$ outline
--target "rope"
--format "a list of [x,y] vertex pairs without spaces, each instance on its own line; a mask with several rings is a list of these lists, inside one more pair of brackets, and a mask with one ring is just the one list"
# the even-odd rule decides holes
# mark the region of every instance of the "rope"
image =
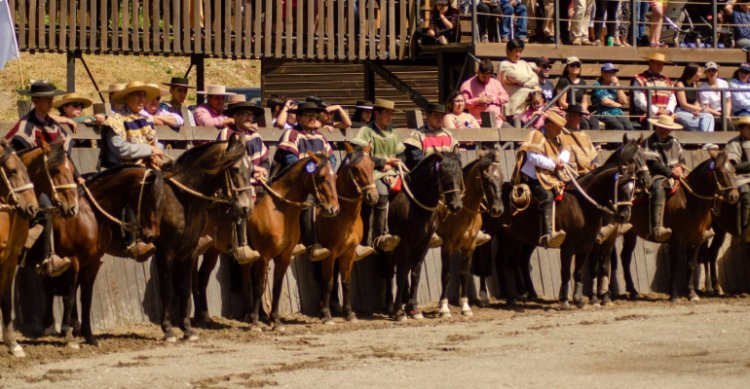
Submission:
[[118,225],[122,228],[131,231],[134,227],[126,222],[119,219],[112,215],[102,208],[93,195],[90,191],[86,184],[80,184],[89,199],[94,206],[94,208],[109,220],[114,223]]
[[289,205],[290,205],[302,208],[309,208],[313,206],[313,204],[307,201],[301,202],[297,202],[287,199],[277,192],[269,185],[265,179],[259,177],[258,181],[266,190],[270,194],[275,198]]
[[198,198],[211,202],[229,204],[229,200],[216,196],[207,196],[195,190],[190,188],[183,184],[173,177],[170,177],[169,180],[171,182],[180,189],[185,192]]
[[404,168],[403,163],[399,163],[398,166],[399,170],[399,174],[401,179],[404,190],[410,199],[417,205],[425,210],[429,212],[435,212],[441,203],[439,201],[435,206],[431,207],[425,205],[419,201],[416,197],[411,191],[408,185],[404,172]]
[[723,197],[715,194],[711,195],[713,196],[708,196],[702,195],[696,192],[695,191],[687,182],[684,178],[680,177],[679,181],[685,188],[690,194],[699,199],[708,201],[721,200]]

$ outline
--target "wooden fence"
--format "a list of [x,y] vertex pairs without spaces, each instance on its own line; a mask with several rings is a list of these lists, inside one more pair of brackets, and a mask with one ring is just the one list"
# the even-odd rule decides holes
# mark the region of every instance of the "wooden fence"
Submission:
[[63,52],[80,50],[85,53],[181,55],[201,54],[210,57],[237,58],[284,58],[324,60],[391,60],[407,58],[409,41],[418,24],[419,0],[169,0],[143,1],[133,0],[111,1],[89,0],[8,0],[15,23],[21,51]]
[[[161,307],[155,265],[151,260],[141,264],[129,259],[106,256],[96,282],[92,315],[94,327],[98,330],[131,323],[158,320]],[[282,295],[281,312],[285,314],[296,312],[317,315],[319,290],[311,264],[299,256],[294,260],[287,273]],[[642,292],[667,292],[668,263],[664,247],[639,239],[631,267],[637,288]],[[15,297],[17,326],[22,330],[40,330],[40,315],[43,299],[39,279],[30,269],[20,268],[16,280]],[[750,264],[747,260],[748,247],[729,238],[720,252],[720,281],[728,292],[750,292]],[[354,269],[353,281],[354,307],[358,312],[372,312],[381,308],[384,283],[377,275],[377,258],[372,257],[357,263]],[[238,318],[241,312],[240,296],[231,290],[232,264],[223,259],[213,274],[208,288],[209,314]],[[548,298],[556,298],[561,283],[558,250],[537,249],[532,258],[532,276],[538,292]],[[465,129],[454,131],[461,141],[505,141],[502,162],[506,179],[510,176],[514,159],[516,142],[523,138],[524,130]],[[440,266],[439,250],[431,250],[427,255],[422,276],[419,298],[420,304],[435,304],[440,298]],[[158,131],[163,140],[205,140],[214,138],[216,130],[212,128],[187,127],[177,131],[161,126]],[[675,132],[685,144],[724,143],[734,134],[727,133],[702,134],[686,132]],[[74,148],[73,159],[82,172],[95,171],[98,152],[98,148]],[[616,143],[622,139],[622,132],[612,131],[590,132],[595,142]],[[706,151],[693,149],[686,152],[687,165],[694,166],[707,157]],[[261,132],[273,152],[281,131],[264,128]],[[352,137],[356,130],[348,130],[345,134],[333,133],[328,136],[330,140],[338,143]],[[82,139],[98,139],[96,132],[83,127],[75,137]],[[621,272],[613,280],[615,293],[624,291],[624,282]],[[477,157],[476,150],[465,150],[460,153],[464,164]],[[498,291],[497,281],[493,278],[489,280],[492,293]],[[0,123],[0,134],[4,134],[11,125]],[[57,301],[54,309],[59,321],[61,302]],[[401,136],[406,136],[410,129],[397,129]],[[455,276],[451,296],[456,299]],[[168,150],[174,156],[179,155],[182,150]]]

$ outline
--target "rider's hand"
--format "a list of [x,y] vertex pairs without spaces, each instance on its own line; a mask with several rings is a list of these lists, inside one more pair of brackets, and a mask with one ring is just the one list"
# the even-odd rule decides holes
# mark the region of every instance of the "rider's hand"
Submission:
[[268,176],[268,172],[266,168],[259,166],[255,166],[254,169],[253,173],[253,177],[257,179],[260,178],[267,178]]
[[76,180],[79,185],[84,185],[86,181],[84,178],[79,176]]
[[673,177],[678,179],[682,177],[683,173],[683,168],[680,166],[676,166],[672,168],[672,175]]
[[555,170],[562,170],[565,164],[562,160],[557,160],[555,163]]
[[151,150],[151,156],[153,157],[157,157],[157,155],[160,159],[164,154],[163,150],[156,146],[152,145],[150,146]]

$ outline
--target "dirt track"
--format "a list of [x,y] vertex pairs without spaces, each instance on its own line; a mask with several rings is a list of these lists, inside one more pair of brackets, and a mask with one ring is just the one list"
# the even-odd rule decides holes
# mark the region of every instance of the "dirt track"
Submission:
[[105,387],[238,388],[273,386],[300,387],[576,387],[747,388],[750,384],[750,297],[705,300],[696,304],[685,302],[675,305],[663,301],[617,302],[616,306],[559,312],[553,303],[531,304],[522,309],[476,309],[474,318],[461,317],[455,310],[453,319],[434,319],[434,311],[427,311],[427,319],[398,324],[378,316],[332,326],[321,325],[316,319],[302,316],[287,319],[286,332],[252,332],[242,323],[222,319],[215,329],[199,331],[200,341],[168,345],[161,342],[157,325],[144,325],[110,331],[101,336],[102,346],[97,348],[82,345],[79,351],[64,348],[60,338],[22,339],[28,358],[15,360],[7,354],[0,356],[0,387],[50,387],[101,388]]

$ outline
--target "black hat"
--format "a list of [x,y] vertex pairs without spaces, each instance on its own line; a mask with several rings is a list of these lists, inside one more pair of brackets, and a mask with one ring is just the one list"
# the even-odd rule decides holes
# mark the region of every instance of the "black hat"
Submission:
[[266,105],[268,106],[266,107],[272,108],[276,106],[283,106],[285,103],[286,102],[282,99],[277,97],[273,97],[268,99]]
[[45,80],[33,81],[28,90],[18,90],[18,93],[25,96],[38,97],[52,97],[62,95],[66,93],[61,90],[56,89],[54,85]]
[[544,56],[536,60],[537,65],[540,67],[547,65],[552,65],[556,62],[553,60],[552,60],[545,56]]
[[306,101],[307,102],[300,103],[296,109],[290,110],[289,109],[288,113],[296,114],[300,114],[304,112],[310,111],[320,113],[326,109],[314,102]]
[[162,83],[162,85],[180,87],[185,87],[190,89],[194,89],[194,87],[190,86],[187,78],[176,77],[172,77],[170,82],[168,83]]
[[445,105],[441,104],[428,103],[426,107],[422,109],[427,112],[432,112],[445,113]]
[[250,111],[257,117],[264,115],[265,110],[254,102],[250,101],[242,102],[230,106],[223,111],[223,114],[227,116],[231,116],[238,112],[243,111]]
[[373,104],[371,101],[363,100],[357,100],[355,106],[355,108],[365,110],[372,110],[374,109]]
[[315,96],[307,96],[305,100],[307,102],[311,102],[315,103],[324,108],[328,107],[328,104],[320,98],[319,98]]
[[584,109],[581,105],[577,104],[572,104],[568,106],[568,107],[565,111],[565,112],[572,113],[583,114],[587,114],[588,112],[584,110]]

